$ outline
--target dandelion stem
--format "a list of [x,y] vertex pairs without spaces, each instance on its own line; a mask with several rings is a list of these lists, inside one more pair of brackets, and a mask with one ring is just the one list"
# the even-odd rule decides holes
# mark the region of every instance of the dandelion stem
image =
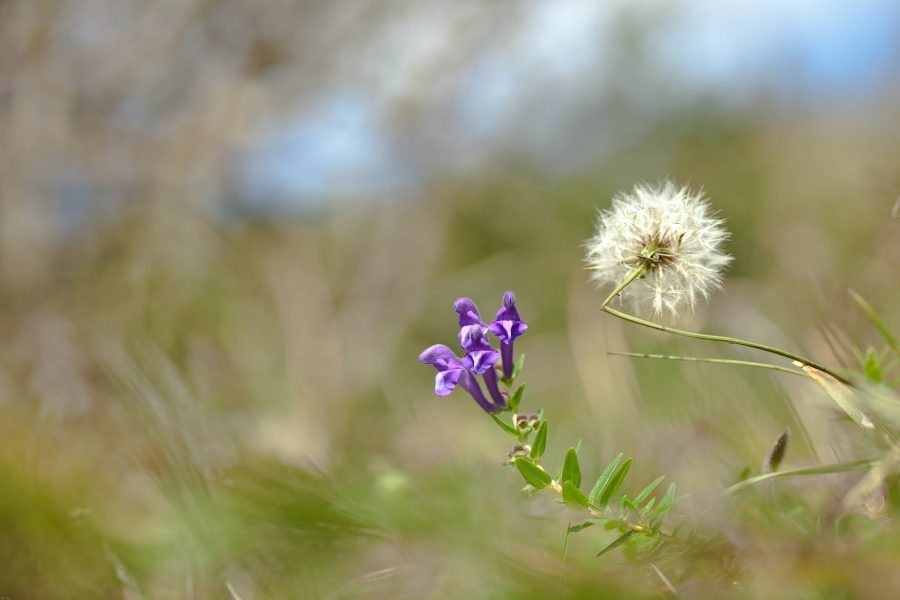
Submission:
[[623,352],[608,352],[606,354],[610,355],[631,357],[665,359],[694,362],[701,362],[727,364],[756,367],[780,371],[806,377],[810,376],[799,370],[762,363],[736,360],[688,357],[665,355],[644,354]]
[[633,270],[623,281],[606,299],[600,308],[605,308],[622,290],[635,280],[641,277],[648,269],[649,263],[645,262]]
[[685,337],[740,345],[761,350],[800,362],[828,374],[844,384],[852,387],[853,383],[813,361],[786,351],[764,345],[729,337],[709,335],[679,330],[659,325],[615,310],[607,306],[603,306],[602,310],[612,315],[631,322],[661,331]]

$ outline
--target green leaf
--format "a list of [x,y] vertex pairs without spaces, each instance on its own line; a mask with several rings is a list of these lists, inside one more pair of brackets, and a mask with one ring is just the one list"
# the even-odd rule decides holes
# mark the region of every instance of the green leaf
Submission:
[[581,524],[569,527],[569,532],[578,532],[583,530],[591,526],[598,524],[604,525],[609,521],[606,519],[599,518],[595,519],[587,519]]
[[612,475],[623,455],[621,452],[605,469],[594,485],[589,495],[589,498],[592,503],[596,501],[600,494]]
[[548,422],[544,419],[541,423],[537,431],[530,453],[533,458],[538,459],[542,456],[545,450],[546,446]]
[[519,440],[520,432],[512,426],[506,423],[494,414],[491,413],[490,416],[498,425],[508,433]]
[[514,366],[512,374],[512,380],[516,379],[524,363],[525,355],[521,354]]
[[672,483],[668,488],[659,505],[651,514],[653,518],[650,520],[649,525],[652,527],[656,527],[662,523],[667,515],[670,507],[675,503],[674,496],[676,488],[675,483]]
[[666,511],[679,502],[691,496],[690,494],[683,495],[661,504],[654,510],[652,514],[655,515],[661,514],[664,511]]
[[662,482],[665,476],[661,476],[650,484],[635,498],[634,503],[636,506],[641,504],[658,485],[658,484]]
[[576,511],[587,511],[589,508],[588,498],[577,488],[571,480],[565,480],[562,485],[563,499],[567,507]]
[[598,557],[620,546],[638,532],[630,530],[618,538],[613,542],[607,546],[596,555]]
[[538,489],[543,489],[549,487],[552,481],[551,476],[534,464],[519,457],[515,463],[526,482]]
[[563,482],[567,481],[571,481],[577,489],[580,487],[581,479],[581,473],[576,450],[574,447],[568,450],[566,454],[563,466],[561,479]]
[[612,498],[616,493],[621,485],[634,459],[629,458],[619,468],[604,487],[599,497],[599,505],[606,507]]
[[879,383],[883,381],[882,373],[880,365],[874,349],[869,348],[863,368],[867,379]]
[[654,505],[656,499],[655,498],[651,498],[644,507],[641,511],[641,515],[645,515]]
[[636,502],[633,502],[627,499],[627,498],[624,494],[620,501],[624,508],[627,508],[632,517],[636,522],[641,523],[641,513],[637,509]]
[[667,505],[673,501],[676,488],[675,483],[671,483],[662,499],[660,503],[660,507],[656,511],[657,513]]
[[[555,479],[562,482],[562,478],[564,465],[559,468],[557,472]],[[580,449],[581,440],[579,440],[574,447],[576,452]],[[538,412],[539,418],[543,419],[543,408]]]
[[518,407],[521,401],[526,385],[524,382],[522,385],[520,385],[514,394],[510,399],[508,403],[509,410],[515,411]]
[[878,330],[887,343],[896,354],[900,357],[900,344],[897,339],[887,328],[884,323],[878,315],[862,296],[851,289],[847,291],[860,307],[869,319]]

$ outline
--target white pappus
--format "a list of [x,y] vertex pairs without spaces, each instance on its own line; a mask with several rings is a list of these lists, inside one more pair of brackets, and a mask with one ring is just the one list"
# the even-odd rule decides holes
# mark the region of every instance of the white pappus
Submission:
[[600,211],[596,234],[585,243],[587,267],[592,270],[591,279],[601,288],[617,286],[638,267],[644,267],[643,277],[634,281],[621,292],[620,297],[644,314],[662,315],[667,310],[675,319],[682,308],[688,307],[692,310],[700,298],[707,299],[710,293],[721,288],[721,274],[733,258],[719,249],[729,236],[701,191],[696,193],[667,180],[655,186],[637,184],[631,193],[621,192],[615,196],[609,209]]

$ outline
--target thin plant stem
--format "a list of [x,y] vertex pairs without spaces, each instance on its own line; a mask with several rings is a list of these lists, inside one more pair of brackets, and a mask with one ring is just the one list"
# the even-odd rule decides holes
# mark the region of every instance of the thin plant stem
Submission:
[[807,377],[811,376],[799,370],[762,363],[736,360],[722,359],[702,358],[647,354],[620,352],[611,352],[609,351],[605,354],[610,355],[643,358],[666,359],[693,362],[703,362],[747,366],[775,370],[800,376]]
[[647,271],[648,267],[647,263],[644,263],[632,271],[623,281],[606,299],[600,308],[605,308],[622,290],[635,280],[641,277]]
[[817,467],[802,468],[780,471],[764,474],[741,481],[724,490],[721,495],[726,496],[751,485],[776,478],[792,476],[813,475],[829,474],[850,472],[870,469],[879,463],[879,458],[866,458],[853,461]]
[[761,350],[800,362],[828,374],[844,384],[853,387],[850,381],[813,361],[786,351],[768,346],[734,338],[702,334],[670,328],[623,313],[609,307],[608,303],[628,285],[643,275],[648,270],[648,263],[644,263],[633,270],[603,303],[601,310],[627,321],[661,331],[685,337],[736,344]]
[[764,345],[729,337],[709,335],[679,330],[659,325],[604,306],[602,310],[624,320],[665,332],[685,337],[740,345],[761,350],[800,362],[828,374],[847,386],[853,386],[852,382],[813,361],[786,351]]

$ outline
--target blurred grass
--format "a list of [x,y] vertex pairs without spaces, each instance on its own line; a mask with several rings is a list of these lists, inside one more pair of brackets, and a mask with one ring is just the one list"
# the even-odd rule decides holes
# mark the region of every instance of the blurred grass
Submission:
[[[808,382],[777,374],[707,364],[637,361],[605,355],[606,350],[766,360],[742,348],[711,346],[625,326],[598,312],[601,297],[587,286],[579,244],[591,235],[595,213],[619,189],[666,175],[705,189],[733,233],[728,291],[687,319],[686,326],[786,347],[829,365],[854,365],[852,348],[882,347],[878,334],[846,293],[848,286],[864,295],[895,334],[900,328],[898,221],[889,219],[898,188],[896,116],[888,102],[860,115],[841,110],[787,116],[764,104],[728,117],[699,108],[672,115],[643,137],[571,175],[552,177],[524,158],[499,160],[475,175],[439,174],[410,198],[295,220],[224,222],[203,207],[208,182],[223,174],[222,157],[251,117],[257,74],[204,79],[180,97],[172,91],[189,77],[166,72],[165,61],[185,59],[181,53],[153,58],[143,71],[163,78],[171,95],[151,96],[148,127],[125,131],[105,112],[118,93],[115,76],[90,86],[71,81],[40,33],[47,16],[16,14],[15,32],[27,37],[24,90],[59,90],[18,96],[2,109],[4,173],[0,241],[0,595],[12,598],[222,598],[230,587],[242,598],[660,598],[664,585],[653,572],[622,567],[619,553],[593,558],[614,534],[594,529],[570,537],[565,568],[560,572],[567,516],[544,497],[525,498],[517,473],[500,467],[509,447],[501,432],[461,392],[440,400],[432,394],[433,372],[414,360],[423,347],[455,343],[454,299],[469,295],[488,316],[510,288],[530,329],[516,346],[527,355],[525,411],[543,407],[554,423],[545,463],[555,466],[578,438],[586,480],[620,451],[636,459],[624,489],[632,494],[661,473],[693,497],[681,509],[703,511],[710,528],[719,527],[748,571],[731,581],[710,575],[706,586],[675,583],[683,597],[813,598],[888,598],[898,593],[895,505],[846,517],[840,537],[817,531],[817,520],[853,482],[853,475],[776,483],[778,507],[800,506],[803,532],[753,501],[722,502],[717,496],[746,466],[758,471],[769,447],[787,424],[795,431],[785,468],[859,458],[872,450]],[[50,158],[83,156],[88,179],[102,190],[114,169],[105,162],[116,156],[140,172],[124,203],[98,210],[87,225],[61,235],[45,180]],[[254,71],[281,51],[246,41]],[[152,87],[123,79],[128,98]],[[183,67],[195,73],[219,72],[205,63]]]
[[[477,181],[448,182],[413,205],[388,206],[317,222],[224,229],[191,212],[142,210],[93,232],[93,247],[86,257],[69,256],[39,296],[5,287],[3,463],[4,584],[12,597],[201,597],[220,595],[227,580],[241,597],[528,597],[526,592],[572,598],[635,586],[651,596],[660,585],[653,574],[633,573],[590,558],[611,535],[591,530],[571,537],[562,593],[556,587],[565,523],[543,499],[523,499],[516,474],[499,467],[506,449],[502,434],[464,397],[434,398],[431,373],[414,360],[427,344],[454,342],[453,299],[469,294],[489,313],[507,288],[515,290],[531,330],[518,347],[526,353],[527,409],[543,406],[554,422],[548,464],[560,461],[566,445],[581,438],[586,473],[596,473],[614,451],[636,456],[630,490],[663,473],[703,507],[747,465],[755,469],[785,424],[799,432],[785,462],[794,465],[855,458],[851,433],[813,402],[817,391],[787,376],[711,365],[640,361],[604,355],[607,349],[708,356],[746,356],[740,349],[716,347],[622,327],[597,312],[598,296],[585,285],[578,244],[590,234],[592,213],[615,189],[614,167],[600,166],[596,172],[558,182],[542,180],[520,166]],[[785,344],[826,362],[850,359],[832,354],[815,327],[821,318],[858,347],[877,343],[877,334],[835,289],[863,289],[895,329],[897,290],[869,270],[891,261],[889,201],[849,181],[816,184],[858,197],[851,222],[841,211],[821,210],[828,198],[780,190],[777,176],[755,173],[749,190],[727,177],[768,153],[765,129],[719,136],[706,133],[670,141],[678,158],[706,188],[734,232],[736,264],[727,292],[693,317],[693,326]],[[888,524],[859,525],[850,539],[811,538],[779,528],[767,518],[744,524],[725,506],[721,524],[751,566],[765,577],[756,594],[778,581],[799,598],[844,588],[855,597],[875,597],[895,584],[872,588],[878,568],[891,569]],[[780,230],[802,226],[816,232],[824,253],[842,259],[804,271]],[[834,475],[826,482],[786,484],[789,501],[807,504],[811,519],[848,480]],[[675,166],[651,165],[649,170],[687,179]],[[822,297],[810,312],[804,293]],[[787,214],[774,222],[766,213],[770,208]]]

